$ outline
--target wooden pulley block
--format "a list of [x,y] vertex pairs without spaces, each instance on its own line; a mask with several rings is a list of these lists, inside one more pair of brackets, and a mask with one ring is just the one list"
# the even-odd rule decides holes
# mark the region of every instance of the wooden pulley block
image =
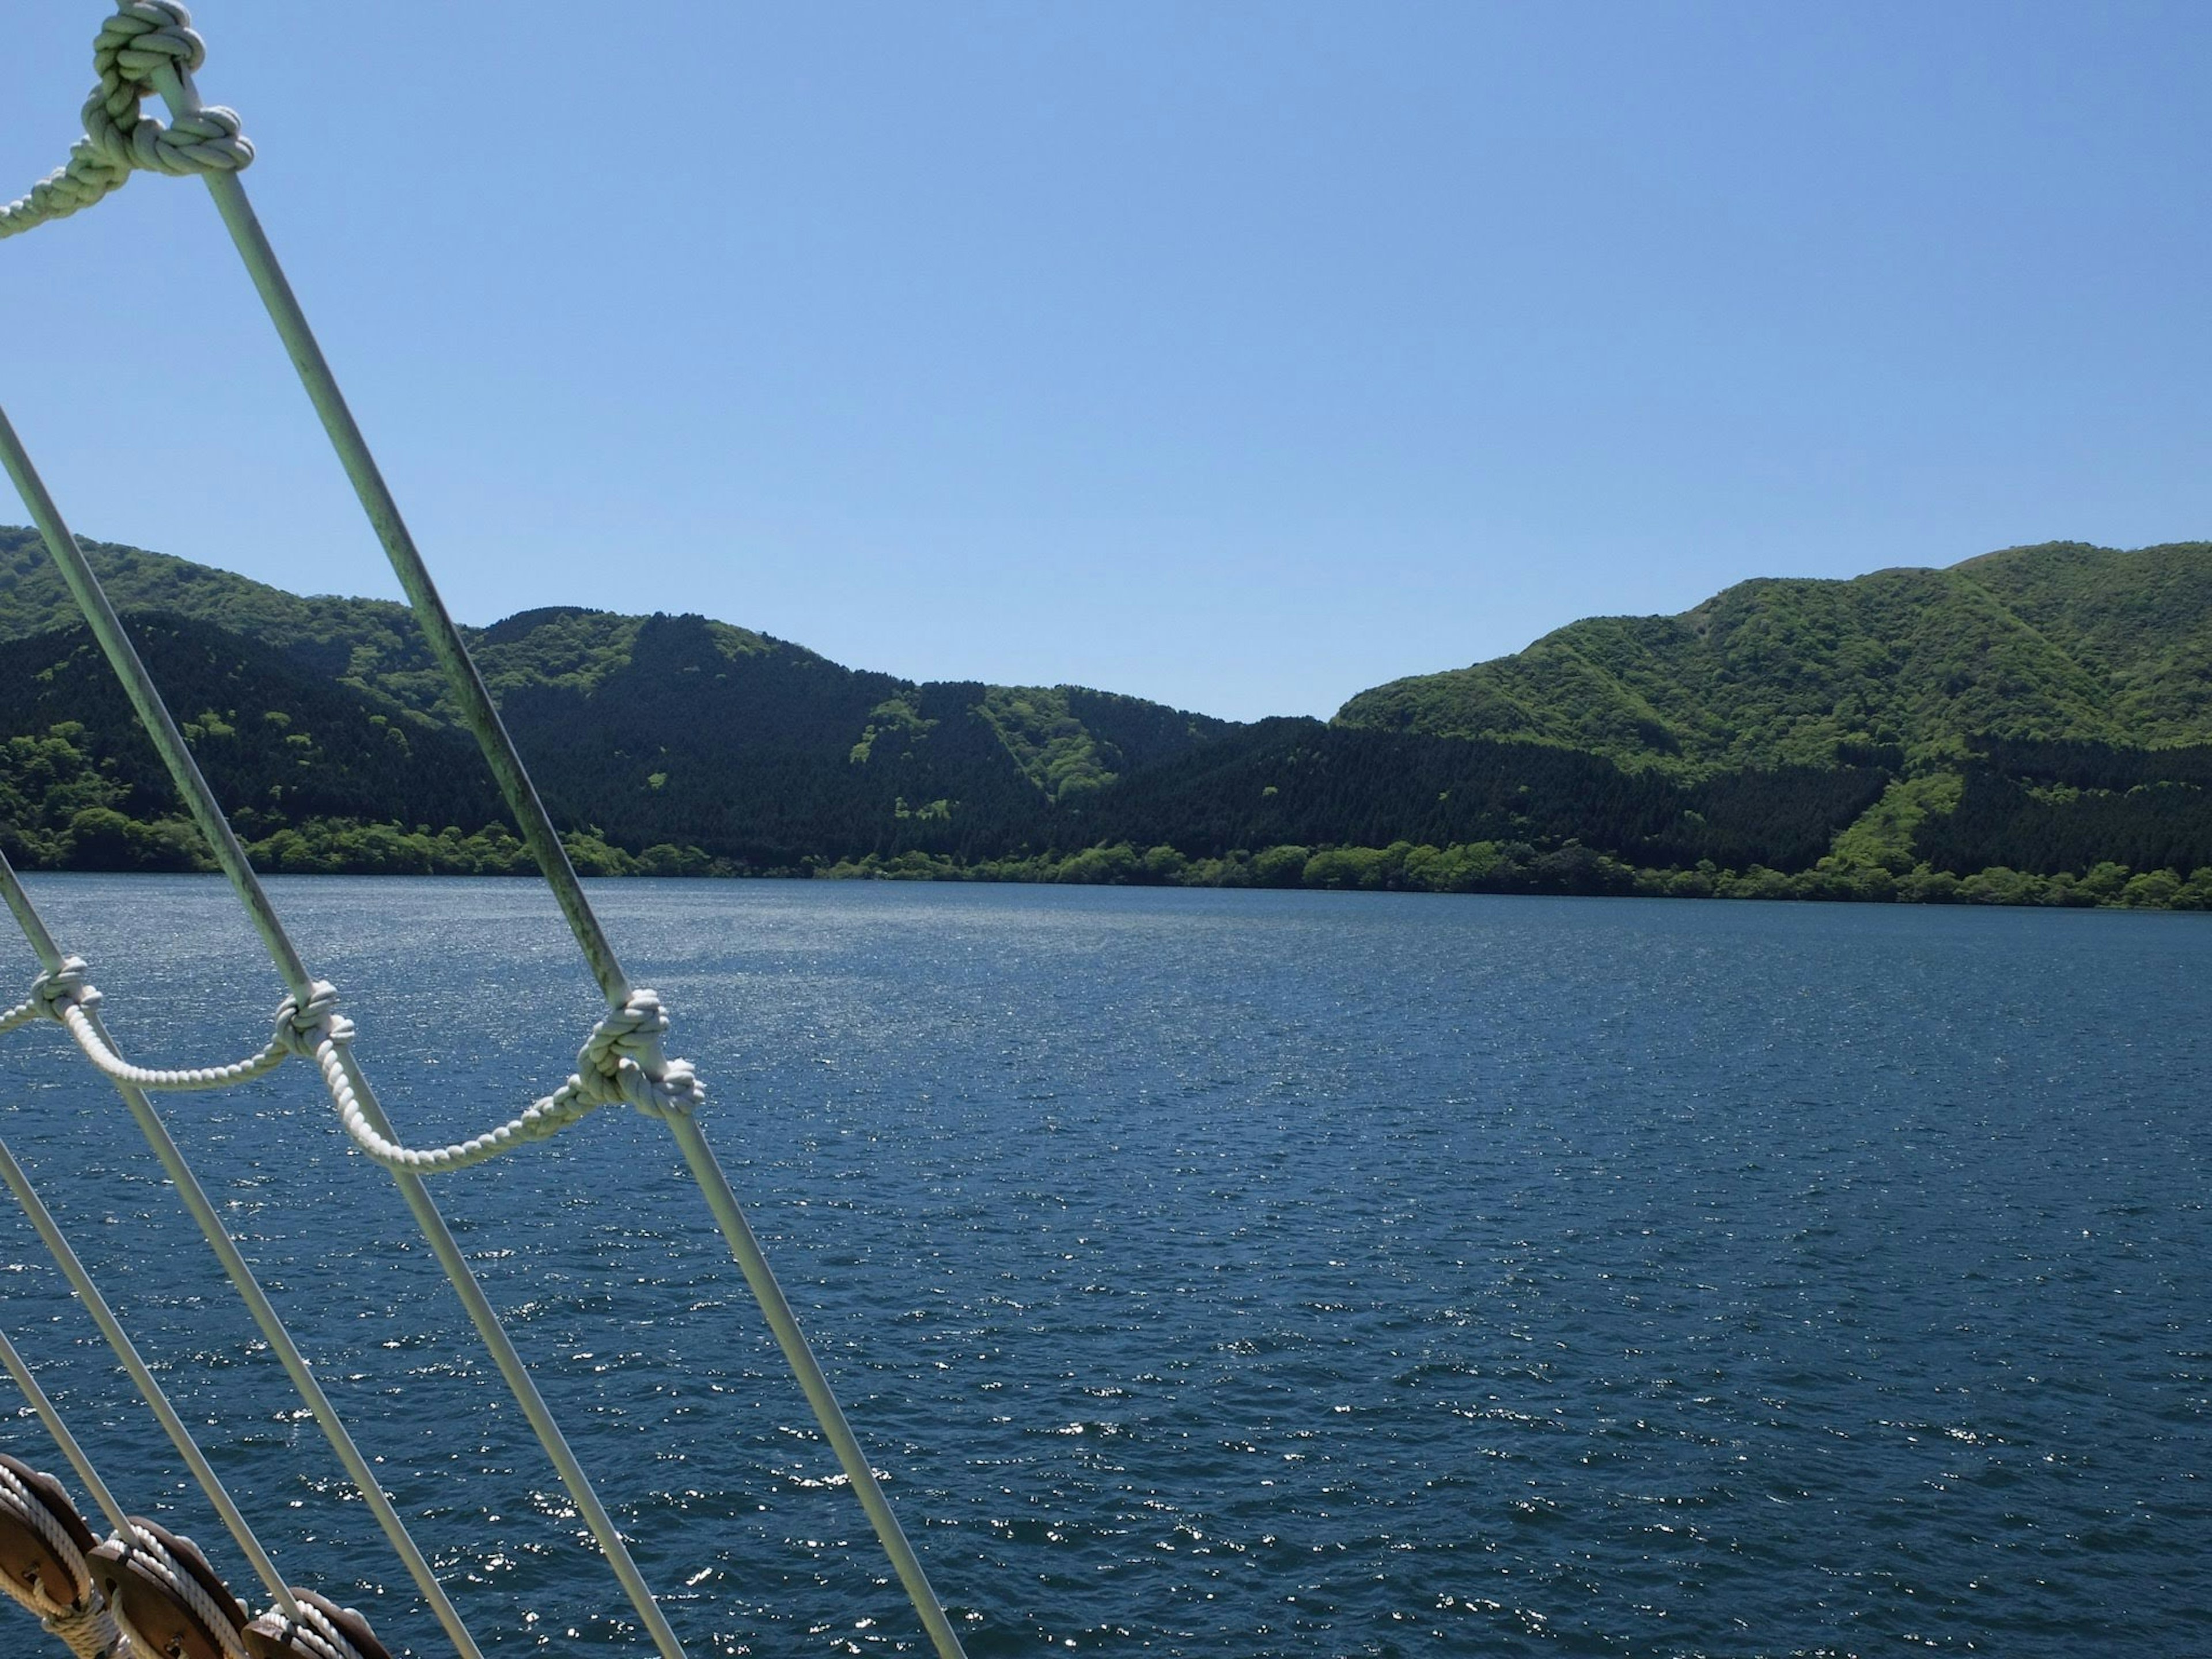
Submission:
[[[336,1653],[317,1631],[293,1624],[274,1608],[247,1626],[245,1634],[246,1647],[253,1659],[345,1659],[345,1655]],[[393,1659],[389,1651],[376,1638],[365,1618],[355,1609],[342,1607],[319,1594],[294,1586],[290,1591],[296,1601],[323,1614],[362,1659]]]
[[[0,1570],[12,1583],[27,1591],[40,1591],[55,1606],[65,1607],[78,1605],[88,1590],[30,1520],[14,1514],[7,1504],[0,1504]],[[95,1548],[97,1540],[56,1479],[2,1453],[0,1464],[15,1475],[37,1503],[54,1516],[87,1556]]]
[[[100,1543],[91,1555],[104,1590],[137,1644],[150,1654],[171,1659],[225,1659],[225,1641],[169,1584],[144,1551],[112,1537]],[[231,1624],[234,1635],[240,1635],[249,1616],[192,1542],[141,1517],[131,1517],[135,1524],[152,1534]]]

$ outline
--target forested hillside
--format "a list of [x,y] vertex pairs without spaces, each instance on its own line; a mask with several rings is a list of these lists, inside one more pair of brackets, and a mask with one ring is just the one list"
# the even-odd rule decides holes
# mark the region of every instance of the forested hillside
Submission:
[[1345,726],[1459,737],[1534,739],[1590,750],[1635,764],[1690,770],[1717,765],[1850,764],[1890,748],[1912,759],[1957,752],[1984,736],[2150,746],[2212,740],[2212,544],[2188,544],[2126,552],[2058,543],[1991,554],[1947,569],[1887,569],[1851,580],[1760,580],[1740,583],[1678,617],[1589,619],[1555,631],[1512,657],[1390,683],[1352,698],[1337,718]]
[[[815,874],[2212,906],[2212,546],[2194,544],[2124,553],[2069,544],[2008,550],[1944,570],[1888,570],[1847,582],[1744,582],[1680,617],[1580,622],[1507,659],[1376,688],[1328,722],[1288,718],[1240,726],[1085,688],[917,683],[837,665],[803,647],[705,617],[544,608],[465,631],[580,867],[592,872]],[[88,550],[256,861],[277,871],[520,872],[527,862],[404,608],[379,600],[301,597],[161,555],[94,544]],[[207,855],[34,537],[0,528],[0,849],[26,867],[198,869]]]

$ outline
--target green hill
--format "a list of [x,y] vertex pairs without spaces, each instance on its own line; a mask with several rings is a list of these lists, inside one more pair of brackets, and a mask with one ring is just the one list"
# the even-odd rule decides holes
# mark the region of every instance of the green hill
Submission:
[[[840,665],[805,648],[699,616],[628,616],[553,606],[463,631],[556,821],[634,852],[666,844],[743,867],[794,868],[809,860],[924,849],[943,856],[991,856],[1054,841],[1072,805],[1133,769],[1155,764],[1231,731],[1229,723],[1086,688],[918,683]],[[313,817],[476,830],[498,818],[471,743],[454,726],[435,670],[406,609],[388,601],[297,595],[170,556],[91,542],[87,552],[179,715],[210,732],[204,765],[245,832],[271,834]],[[175,811],[148,746],[100,672],[73,603],[33,532],[0,528],[0,736],[44,740],[62,722],[83,728],[66,746],[109,787],[98,805],[150,823]],[[19,783],[13,811],[0,793],[0,836],[15,828],[11,855],[52,860],[76,799],[43,763],[36,808]],[[373,763],[412,743],[408,790],[375,785]],[[293,775],[311,753],[322,763],[311,789]],[[175,860],[167,841],[148,860]]]
[[1946,569],[1890,569],[1849,580],[1759,580],[1739,583],[1679,617],[1587,619],[1547,635],[1521,653],[1467,668],[1395,681],[1355,696],[1335,717],[1345,727],[1557,743],[1642,764],[1697,770],[1717,766],[1818,765],[1866,760],[1890,749],[1917,759],[1959,752],[1984,737],[2148,745],[2212,741],[2212,544],[2189,544],[2123,552],[2069,543],[1996,552]]
[[[1278,719],[1242,726],[1085,688],[907,682],[710,618],[545,607],[464,633],[574,856],[587,873],[743,872],[1288,885],[2212,905],[2212,546],[2191,544],[2125,553],[2068,544],[2005,550],[1944,570],[1887,570],[1849,581],[1749,580],[1676,617],[1592,619],[1557,631],[1514,657],[1382,686],[1352,699],[1333,722]],[[514,872],[529,866],[404,608],[384,601],[297,595],[155,553],[90,544],[88,552],[257,862],[270,869]],[[204,868],[205,853],[34,537],[0,528],[0,849],[28,867]]]

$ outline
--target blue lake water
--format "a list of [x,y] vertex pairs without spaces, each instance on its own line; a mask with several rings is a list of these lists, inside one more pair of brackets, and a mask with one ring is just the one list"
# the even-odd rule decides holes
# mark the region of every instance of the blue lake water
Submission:
[[[972,1652],[1201,1655],[2175,1655],[2212,1651],[2211,919],[2179,915],[1312,894],[624,881],[593,890],[636,980],[660,988],[712,1092],[706,1126]],[[696,1655],[922,1652],[925,1644],[659,1126],[616,1112],[434,1189]],[[163,1109],[489,1652],[649,1651],[383,1175],[352,1152],[305,1070],[227,1095],[167,1097]],[[434,1655],[442,1644],[111,1092],[46,1025],[0,1041],[0,1122],[291,1577],[362,1606],[392,1644]],[[362,1027],[358,1050],[401,1129],[420,1143],[476,1131],[565,1076],[597,1003],[546,896],[526,882],[276,880],[277,904]],[[33,883],[64,945],[90,957],[118,1040],[144,1064],[208,1062],[257,1047],[279,993],[222,888],[201,879],[70,878]],[[5,1212],[3,1317],[128,1503],[191,1534],[257,1606],[264,1601],[18,1214]],[[0,1446],[60,1470],[34,1419],[7,1415]],[[0,950],[0,986],[35,965]]]

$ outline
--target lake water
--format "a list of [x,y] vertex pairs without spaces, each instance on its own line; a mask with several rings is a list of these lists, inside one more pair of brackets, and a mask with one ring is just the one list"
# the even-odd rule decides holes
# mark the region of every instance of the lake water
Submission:
[[[1350,895],[637,881],[593,890],[636,980],[661,988],[712,1091],[706,1127],[977,1659],[1042,1650],[1179,1655],[2174,1655],[2212,1651],[2210,919],[2181,915]],[[569,1135],[434,1188],[695,1655],[925,1652],[926,1646],[665,1136],[635,1114],[606,1111]],[[384,1176],[351,1152],[302,1067],[230,1095],[168,1097],[163,1109],[489,1652],[648,1651]],[[112,1095],[45,1025],[0,1042],[0,1121],[291,1577],[362,1605],[393,1645],[434,1655],[442,1644]],[[526,882],[305,880],[270,884],[317,971],[339,983],[386,1106],[417,1142],[473,1133],[565,1076],[597,1005],[544,891]],[[69,878],[33,883],[64,945],[90,957],[117,1036],[143,1063],[206,1063],[255,1048],[279,994],[223,890],[202,879]],[[191,1533],[258,1606],[246,1569],[11,1207],[4,1318],[128,1503]],[[0,1418],[0,1445],[60,1470],[33,1419]]]

